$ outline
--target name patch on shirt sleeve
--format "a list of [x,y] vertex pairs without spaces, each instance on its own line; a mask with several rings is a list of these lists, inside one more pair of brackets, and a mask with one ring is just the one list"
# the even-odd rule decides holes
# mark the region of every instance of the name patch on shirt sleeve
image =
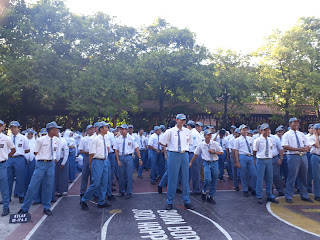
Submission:
[[4,144],[0,144],[0,148],[4,148]]

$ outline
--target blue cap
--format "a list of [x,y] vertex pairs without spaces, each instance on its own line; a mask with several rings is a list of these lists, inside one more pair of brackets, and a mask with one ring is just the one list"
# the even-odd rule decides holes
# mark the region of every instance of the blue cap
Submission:
[[46,128],[42,128],[40,131],[41,136],[43,134],[48,134],[47,129]]
[[128,128],[127,124],[123,124],[119,127],[123,129],[128,129]]
[[46,126],[47,129],[54,128],[62,128],[60,125],[59,127],[55,121],[48,123]]
[[196,122],[196,125],[198,125],[202,127],[203,127],[203,124],[200,122]]
[[100,122],[95,122],[97,123],[94,123],[93,127],[95,128],[98,127],[98,126]]
[[223,127],[219,132],[219,134],[225,134],[226,132],[226,131]]
[[177,114],[176,119],[181,120],[186,120],[186,116],[183,114]]
[[233,125],[229,128],[231,129],[232,128],[236,129],[236,126]]
[[237,128],[236,127],[235,132],[240,134],[240,130],[241,129]]
[[266,130],[264,129],[270,128],[269,125],[270,124],[264,123],[263,123],[260,128],[262,130]]
[[103,121],[99,123],[97,127],[99,128],[97,129],[103,128],[101,127],[107,126],[107,123]]
[[159,127],[161,126],[155,126],[154,129],[154,131],[156,131],[162,128]]
[[244,124],[242,124],[241,126],[240,124],[239,130],[241,130],[245,128],[248,128],[248,126]]
[[163,130],[165,130],[165,125],[160,125],[160,128]]
[[257,129],[260,129],[261,127],[261,125],[259,125],[258,124]]
[[1,119],[0,121],[0,125],[4,125],[4,123]]
[[295,121],[299,121],[300,123],[300,120],[295,117],[291,118],[290,117],[289,123],[291,123]]
[[109,128],[111,129],[108,131],[113,132],[116,130],[114,128]]
[[150,134],[153,134],[154,132],[154,130],[152,130],[151,129]]
[[254,128],[253,133],[258,133],[258,131],[259,130],[255,129]]
[[309,124],[308,129],[313,128],[314,124]]
[[276,132],[280,131],[284,131],[284,130],[283,126],[278,126],[275,131]]
[[205,135],[211,134],[211,131],[208,129],[207,128],[204,132],[204,136]]
[[320,123],[317,123],[313,125],[313,129],[320,129]]
[[86,131],[90,130],[88,129],[95,127],[91,125],[89,125],[86,127]]
[[251,130],[249,130],[248,133],[253,135],[255,133]]
[[129,125],[128,128],[134,128],[133,125]]
[[35,133],[35,131],[31,128],[30,128],[25,131],[27,134],[30,133]]
[[10,126],[9,124],[10,128],[12,126],[20,127],[20,123],[17,121],[14,121],[10,122]]
[[191,120],[190,119],[187,123],[187,125],[195,125],[195,122]]

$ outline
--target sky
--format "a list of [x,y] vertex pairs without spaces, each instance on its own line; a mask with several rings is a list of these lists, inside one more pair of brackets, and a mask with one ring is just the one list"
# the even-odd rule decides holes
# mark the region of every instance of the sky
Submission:
[[218,48],[229,49],[246,53],[253,51],[263,45],[264,38],[271,34],[273,29],[278,29],[284,31],[296,24],[298,18],[311,16],[320,17],[320,0],[199,0],[195,1],[187,0],[162,0],[160,1],[148,0],[65,0],[67,7],[73,12],[86,15],[101,11],[115,17],[117,22],[126,25],[136,27],[147,26],[151,24],[159,17],[166,19],[171,25],[181,28],[187,28],[196,34],[198,43],[203,44],[211,50]]

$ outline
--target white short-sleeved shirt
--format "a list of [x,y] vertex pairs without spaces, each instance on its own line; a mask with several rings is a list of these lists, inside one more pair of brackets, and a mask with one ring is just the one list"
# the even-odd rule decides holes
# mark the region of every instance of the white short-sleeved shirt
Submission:
[[199,132],[194,128],[191,131],[192,143],[189,147],[190,152],[194,152],[193,153],[195,152],[196,148],[201,141],[202,143],[202,138]]
[[60,148],[60,139],[57,137],[50,138],[49,135],[45,135],[45,136],[38,138],[34,150],[37,154],[35,157],[36,160],[52,160],[51,149],[51,138],[52,140],[53,160],[59,160],[57,154]]
[[162,150],[162,145],[159,144],[160,140],[161,140],[162,136],[155,133],[156,134],[151,135],[151,137],[149,139],[148,145],[154,147],[155,149]]
[[249,152],[247,144],[245,139],[242,135],[237,138],[236,139],[234,143],[234,149],[239,151],[239,154],[248,155],[252,155],[253,153],[253,138],[248,136],[246,138],[248,142],[249,146],[250,150],[251,148],[251,153]]
[[[285,133],[282,138],[282,146],[288,146],[296,148],[298,148],[296,136],[294,131],[290,129],[290,130]],[[300,147],[305,147],[309,145],[309,144],[305,135],[301,132],[300,131],[296,131],[298,139],[299,139]],[[287,154],[300,154],[300,152],[298,151],[289,151],[288,149]]]
[[8,154],[12,151],[10,150],[16,147],[14,145],[10,138],[2,133],[0,133],[0,162],[4,162],[4,161],[8,160]]
[[124,152],[123,151],[123,147],[124,139],[123,135],[121,135],[116,139],[116,143],[114,147],[114,149],[119,151],[119,155],[125,155],[132,154],[136,151],[134,150],[139,147],[139,146],[136,139],[130,135],[128,134],[127,134],[125,139],[125,143]]
[[82,151],[89,152],[89,141],[90,137],[88,136],[86,136],[82,138],[79,144],[79,150]]
[[139,150],[145,150],[148,145],[148,143],[149,139],[144,136],[142,136],[138,135],[136,139],[137,139],[137,142],[139,146]]
[[227,137],[223,137],[221,140],[219,135],[218,137],[217,135],[216,142],[220,145],[218,146],[222,147],[223,151],[225,151],[227,147],[228,142]]
[[202,159],[206,161],[216,161],[219,159],[217,154],[211,154],[209,153],[209,149],[215,150],[217,152],[223,152],[223,150],[216,141],[212,141],[212,139],[208,145],[205,141],[199,143],[195,151],[195,154],[201,156]]
[[109,153],[114,153],[115,138],[113,133],[109,132],[108,131],[107,135],[109,139],[110,144]]
[[162,138],[161,137],[160,141],[163,145],[167,145],[167,150],[169,151],[178,152],[178,129],[180,132],[180,138],[181,150],[182,152],[187,151],[189,151],[189,147],[191,143],[192,145],[193,140],[191,136],[191,131],[183,126],[181,130],[179,130],[176,126],[166,131]]
[[268,136],[271,137],[273,140],[273,157],[275,157],[279,155],[281,149],[282,150],[283,148],[281,144],[281,142],[279,138],[279,137],[272,135]]
[[99,135],[92,139],[91,146],[90,144],[89,150],[89,154],[94,154],[93,157],[94,160],[96,158],[101,159],[107,159],[108,155],[108,148],[110,148],[110,143],[107,135],[106,133],[103,137],[100,133]]
[[[310,144],[311,148],[310,152],[311,154],[315,154],[320,155],[320,148],[317,148],[314,146],[316,137],[314,136],[316,135],[311,135],[313,136],[309,137],[308,142]],[[318,136],[318,137],[320,141],[320,136]]]
[[228,147],[230,154],[234,148],[234,143],[236,138],[233,136],[230,138],[229,139],[227,143],[227,149]]
[[[272,159],[273,157],[273,151],[274,145],[273,140],[270,136],[266,138],[261,135],[260,137],[254,140],[253,149],[253,151],[256,151],[256,157],[262,159]],[[268,142],[268,150],[267,147],[267,140]],[[267,152],[267,156],[266,154]]]
[[65,165],[68,159],[69,154],[69,150],[68,145],[65,139],[64,138],[60,138],[60,149],[57,153],[57,159],[63,159],[61,164],[64,165]]
[[[19,133],[18,133],[15,138],[15,145],[16,151],[14,155],[13,156],[25,155],[25,151],[28,150],[30,150],[29,144],[27,138],[23,135]],[[14,142],[13,139],[14,139],[14,135],[13,134],[9,136],[12,142]]]

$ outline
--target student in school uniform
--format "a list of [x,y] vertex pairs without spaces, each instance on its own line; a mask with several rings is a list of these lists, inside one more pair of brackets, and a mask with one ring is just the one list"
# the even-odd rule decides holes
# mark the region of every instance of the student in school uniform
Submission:
[[[229,154],[226,150],[228,140],[227,139],[226,134],[226,130],[224,129],[220,129],[217,134],[213,139],[213,140],[217,142],[222,149],[224,154],[218,156],[219,158],[219,174],[218,178],[220,181],[224,181],[224,170],[226,165],[224,164],[227,162],[227,158],[229,158]],[[232,172],[229,171],[229,168],[227,168],[229,176],[230,181],[231,180],[233,179]],[[229,162],[229,159],[228,160]]]
[[273,167],[272,163],[273,155],[274,140],[269,136],[271,132],[268,123],[263,123],[260,127],[261,133],[262,133],[260,137],[255,139],[253,146],[253,152],[255,164],[257,168],[256,196],[258,204],[263,204],[262,196],[263,190],[263,180],[265,180],[266,186],[267,201],[274,203],[279,204],[279,201],[275,199],[275,197],[272,192],[273,172]]
[[30,150],[30,152],[25,154],[25,160],[26,158],[25,165],[25,192],[26,194],[29,185],[35,168],[35,164],[36,162],[35,160],[34,149],[36,142],[35,136],[35,132],[34,130],[30,128],[31,129],[27,129],[25,134],[27,138]]
[[177,122],[176,126],[168,130],[161,139],[161,145],[165,146],[167,150],[168,172],[168,180],[166,210],[173,210],[173,202],[175,198],[176,193],[176,189],[180,171],[180,176],[182,188],[182,197],[184,204],[185,208],[190,209],[194,209],[190,201],[189,176],[189,158],[188,153],[190,144],[192,144],[192,140],[191,133],[187,128],[183,127],[186,122],[186,116],[183,114],[179,114],[175,117]]
[[[116,139],[116,143],[114,147],[117,162],[119,166],[119,197],[123,197],[125,195],[126,200],[132,198],[132,184],[133,180],[132,176],[133,170],[133,155],[135,151],[139,159],[139,164],[141,165],[143,164],[139,150],[139,146],[134,138],[128,132],[128,126],[124,123],[121,127],[121,135]],[[125,188],[126,185],[126,190]],[[126,191],[126,196],[125,194]]]
[[64,132],[63,137],[66,141],[68,145],[69,151],[68,160],[67,160],[69,164],[69,182],[71,183],[75,180],[76,170],[76,165],[75,161],[77,149],[76,141],[73,137],[74,133],[70,130],[68,129]]
[[235,157],[234,143],[237,137],[238,138],[240,135],[240,131],[237,127],[233,133],[233,137],[229,138],[227,146],[227,151],[229,151],[229,160],[233,174],[233,180],[235,192],[240,190],[239,185],[240,169],[236,168],[235,165],[236,160]]
[[2,197],[1,205],[2,203],[3,205],[3,211],[1,215],[2,217],[6,216],[10,213],[9,206],[10,200],[11,198],[9,194],[9,189],[7,173],[7,165],[8,158],[12,156],[15,152],[15,146],[9,137],[3,134],[4,127],[4,123],[1,119],[0,122],[0,189]]
[[[203,159],[204,173],[204,179],[203,188],[201,194],[201,199],[211,204],[215,204],[216,202],[214,199],[218,177],[219,168],[218,159],[218,155],[222,155],[224,153],[220,145],[215,141],[211,141],[211,130],[205,130],[204,133],[205,141],[199,143],[196,149],[193,157],[190,162],[189,167],[193,167],[191,166],[199,155]],[[209,195],[207,198],[206,193],[209,186]]]
[[8,176],[9,192],[10,198],[12,195],[13,185],[14,181],[14,177],[16,177],[15,188],[14,192],[19,198],[19,202],[22,203],[24,199],[25,191],[25,154],[30,152],[30,149],[27,138],[24,135],[20,134],[20,125],[18,121],[12,121],[9,126],[12,133],[10,136],[11,141],[14,143],[16,151],[14,155],[13,155],[8,159],[7,166]]
[[253,143],[253,138],[247,136],[248,134],[248,126],[247,126],[243,124],[239,127],[241,135],[241,136],[236,139],[234,145],[236,162],[235,167],[239,168],[240,170],[240,174],[242,186],[244,194],[245,197],[249,197],[248,188],[249,184],[248,183],[248,179],[250,179],[250,185],[252,189],[251,193],[253,194],[251,195],[256,195],[255,187],[256,185],[256,167],[254,163],[253,150],[252,151]]
[[295,184],[297,177],[299,186],[301,200],[309,202],[314,202],[308,197],[307,186],[307,182],[308,162],[306,154],[309,150],[309,144],[304,134],[301,132],[299,130],[300,121],[296,118],[291,118],[289,121],[290,126],[290,130],[283,135],[282,146],[287,151],[288,173],[288,178],[286,184],[286,192],[285,197],[287,203],[292,204],[293,202],[292,198],[294,194]]
[[111,132],[110,131],[111,128],[109,123],[107,123],[108,131],[107,136],[109,140],[110,144],[108,158],[107,165],[108,163],[108,179],[107,196],[108,200],[110,200],[112,201],[116,199],[114,195],[111,193],[116,190],[111,187],[115,184],[113,184],[115,167],[117,165],[115,162],[115,153],[114,149],[115,141],[114,134]]
[[58,151],[57,152],[57,158],[58,162],[56,163],[55,170],[55,182],[54,191],[58,197],[66,194],[68,192],[68,188],[69,178],[68,179],[69,171],[69,164],[67,160],[68,160],[69,150],[67,143],[64,138],[62,138],[60,132],[59,134],[60,146]]
[[104,208],[112,206],[107,203],[105,199],[107,191],[108,183],[108,165],[107,163],[108,159],[108,155],[110,144],[107,136],[108,128],[107,123],[103,122],[100,122],[97,127],[99,132],[97,136],[93,138],[91,143],[89,147],[89,167],[91,170],[91,175],[92,181],[89,188],[81,199],[80,205],[82,210],[88,210],[89,208],[87,202],[93,197],[96,192],[99,198],[98,203],[98,208]]
[[[139,178],[143,178],[142,175],[142,169],[147,168],[147,152],[148,140],[144,135],[144,130],[141,128],[138,133],[138,135],[136,139],[139,146],[139,150],[141,155],[141,157],[143,164],[142,166],[139,166],[138,162],[134,163],[137,165],[135,166],[138,170],[138,176]],[[138,158],[137,159],[138,161]]]
[[[307,189],[308,193],[312,193],[312,184],[313,180],[312,167],[311,155],[310,151],[307,152],[308,166],[307,183]],[[313,135],[313,124],[309,124],[308,129],[308,135],[307,133],[306,137],[308,141]]]
[[161,179],[165,171],[165,164],[163,146],[160,145],[160,141],[161,129],[159,126],[155,126],[154,129],[154,133],[150,138],[148,144],[149,148],[153,151],[149,152],[151,153],[151,169],[150,178],[151,184],[155,185],[156,184],[156,180],[158,177],[156,173],[156,170],[158,166],[159,172],[160,177]]
[[52,213],[50,209],[50,204],[52,199],[52,195],[54,187],[54,178],[55,164],[58,160],[57,157],[57,153],[60,147],[59,132],[58,128],[62,128],[55,123],[57,122],[51,122],[46,125],[47,132],[49,134],[38,139],[34,151],[35,157],[37,161],[35,169],[23,203],[18,213],[19,214],[27,213],[34,199],[39,191],[42,182],[42,202],[44,210],[42,211],[47,215],[51,217]]
[[320,143],[319,145],[320,137],[320,123],[317,123],[313,125],[313,133],[314,133],[309,139],[309,143],[311,147],[311,157],[313,172],[313,179],[314,185],[313,183],[314,191],[314,200],[315,200],[320,202]]
[[79,147],[80,153],[83,157],[82,174],[81,178],[80,197],[82,198],[86,191],[88,186],[88,182],[90,178],[90,185],[91,183],[91,172],[89,166],[89,146],[91,142],[92,138],[90,138],[95,132],[95,127],[92,125],[88,125],[86,128],[86,136],[82,138],[79,144]]

